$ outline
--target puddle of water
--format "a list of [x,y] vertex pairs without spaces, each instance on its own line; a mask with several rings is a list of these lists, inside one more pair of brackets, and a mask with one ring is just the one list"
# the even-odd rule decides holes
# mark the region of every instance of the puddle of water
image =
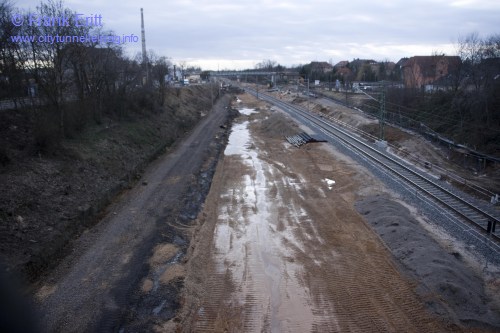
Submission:
[[152,314],[158,315],[160,313],[164,306],[166,302],[166,300],[163,300],[158,306],[154,308],[152,312],[154,313]]
[[325,198],[327,197],[325,193],[322,189],[318,187],[317,190],[321,198]]
[[302,177],[300,175],[298,180],[284,176],[284,180],[286,185],[289,187],[293,187],[298,196],[302,199],[305,200],[305,199],[301,192],[302,190],[302,188],[301,184],[305,182],[304,181]]
[[224,153],[226,156],[231,155],[243,155],[246,151],[247,146],[250,144],[250,134],[248,130],[248,121],[233,125],[231,131],[229,140]]
[[[237,291],[232,295],[239,304],[245,305],[245,318],[255,324],[250,331],[263,331],[266,320],[272,331],[288,331],[292,328],[301,331],[310,331],[314,319],[307,290],[299,283],[298,278],[303,268],[298,264],[287,261],[285,256],[293,256],[294,252],[287,243],[301,248],[300,242],[294,237],[292,228],[277,233],[278,209],[285,206],[281,195],[271,200],[269,196],[269,189],[274,181],[267,178],[278,170],[259,158],[257,149],[249,149],[251,138],[248,128],[248,121],[234,125],[224,155],[241,155],[241,162],[250,167],[250,173],[242,176],[240,185],[230,189],[221,194],[221,198],[232,198],[219,207],[219,215],[214,237],[216,253],[217,271],[221,273],[229,269]],[[304,210],[294,207],[289,215],[298,223],[310,220]],[[244,304],[248,296],[257,301],[250,304]],[[290,180],[291,185],[300,191],[300,185]],[[250,114],[250,110],[243,114]]]
[[284,169],[286,169],[286,167],[283,163],[279,162],[276,162],[274,163]]
[[259,112],[254,109],[247,108],[243,108],[238,110],[241,114],[248,115],[255,114],[253,113],[257,113]]
[[174,256],[167,262],[156,267],[153,272],[153,284],[152,293],[156,293],[158,290],[160,286],[160,278],[165,271],[171,266],[175,264],[179,263],[180,259],[185,255],[181,252],[183,251],[178,251],[175,256]]

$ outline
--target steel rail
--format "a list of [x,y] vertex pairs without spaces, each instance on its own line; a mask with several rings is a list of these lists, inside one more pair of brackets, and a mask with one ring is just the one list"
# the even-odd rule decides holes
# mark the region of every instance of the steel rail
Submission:
[[[459,183],[467,187],[486,198],[490,199],[497,194],[487,189],[475,184],[460,176],[453,173],[441,167],[436,165],[432,165],[432,168],[438,170],[442,174],[448,177],[454,181]],[[323,93],[318,93],[321,97],[337,104],[342,105],[357,111],[361,112],[364,116],[369,118],[378,120],[378,118],[358,108],[349,106],[343,102],[337,99],[327,95]],[[326,116],[331,120],[341,124],[343,127],[347,127],[366,136],[372,136],[368,133],[364,132],[345,123],[337,119]],[[419,164],[425,163],[425,160],[420,160],[418,156],[415,156],[407,152],[407,157]],[[395,123],[386,119],[384,121],[392,126],[405,130],[406,129]],[[398,147],[388,143],[388,147],[389,146],[397,151],[405,152]],[[429,128],[426,130],[431,131]]]
[[[353,148],[364,156],[369,158],[390,171],[411,185],[461,217],[467,222],[479,229],[482,233],[486,233],[487,228],[483,225],[489,221],[497,223],[500,229],[500,223],[499,218],[484,210],[463,198],[460,197],[423,175],[413,170],[409,167],[379,151],[342,129],[329,122],[306,111],[301,108],[282,101],[276,98],[260,92],[258,97],[273,104],[281,107],[302,117],[306,120],[311,122],[322,129],[328,135],[332,135],[339,139],[346,145]],[[251,94],[256,95],[256,92],[252,89],[244,87],[244,89]],[[491,234],[495,240],[500,241],[500,237]]]

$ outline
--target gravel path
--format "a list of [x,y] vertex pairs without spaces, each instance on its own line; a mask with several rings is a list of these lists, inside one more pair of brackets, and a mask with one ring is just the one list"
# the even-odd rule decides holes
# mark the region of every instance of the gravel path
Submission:
[[187,138],[171,153],[160,158],[150,166],[137,186],[124,195],[109,207],[102,221],[79,240],[70,256],[63,263],[46,281],[37,294],[41,316],[42,331],[51,332],[84,332],[100,330],[109,331],[117,329],[131,293],[137,286],[147,267],[148,260],[155,245],[165,239],[162,235],[163,227],[169,219],[175,219],[176,213],[183,204],[183,195],[195,180],[197,173],[210,156],[214,138],[226,121],[228,113],[226,108],[230,97],[223,97],[217,104],[213,111],[207,114]]

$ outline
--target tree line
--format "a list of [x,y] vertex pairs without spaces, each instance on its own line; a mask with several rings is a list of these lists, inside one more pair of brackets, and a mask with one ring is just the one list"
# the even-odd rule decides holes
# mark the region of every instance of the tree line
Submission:
[[102,122],[104,113],[124,118],[134,107],[139,109],[146,106],[150,109],[164,104],[166,84],[164,78],[171,71],[172,65],[166,56],[157,56],[153,51],[149,51],[146,64],[138,55],[133,59],[128,58],[124,53],[123,45],[111,40],[82,39],[78,42],[40,42],[37,38],[20,42],[14,42],[11,36],[115,36],[114,32],[97,25],[45,23],[37,24],[17,23],[15,18],[44,17],[53,18],[74,17],[75,13],[65,6],[62,1],[44,0],[34,9],[24,10],[17,8],[8,0],[0,0],[0,9],[0,98],[12,101],[15,109],[27,108],[32,111],[31,117],[35,124],[34,128],[42,132],[37,136],[38,144],[44,146],[46,140],[68,137],[90,122]]
[[[500,34],[480,38],[477,33],[472,33],[459,39],[457,45],[457,54],[461,61],[450,71],[443,84],[436,89],[427,91],[423,87],[387,88],[386,95],[386,118],[403,126],[410,124],[423,128],[420,124],[457,143],[497,156],[500,149]],[[379,116],[380,108],[377,102],[369,101],[366,105],[365,109]]]
[[[401,126],[416,129],[429,129],[458,143],[496,156],[500,150],[500,33],[481,38],[478,33],[471,33],[458,39],[456,46],[457,61],[450,65],[448,73],[438,83],[432,82],[429,90],[424,86],[404,86],[405,75],[412,75],[403,69],[408,58],[403,58],[397,65],[387,60],[381,61],[355,59],[340,66],[325,70],[314,62],[304,65],[299,65],[286,68],[271,60],[264,60],[255,66],[257,70],[278,71],[292,71],[309,80],[319,80],[324,83],[339,80],[343,86],[350,89],[353,81],[371,82],[382,81],[392,81],[385,87],[385,118]],[[364,105],[365,110],[377,116],[382,115],[379,100],[380,92],[373,91],[375,100],[367,100]],[[434,54],[430,56],[432,65],[424,71],[431,71],[430,76],[438,70],[435,64],[445,55]]]

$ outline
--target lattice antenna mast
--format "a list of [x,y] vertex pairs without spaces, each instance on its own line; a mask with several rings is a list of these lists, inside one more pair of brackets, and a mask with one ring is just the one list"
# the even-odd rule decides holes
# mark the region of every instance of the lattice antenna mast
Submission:
[[148,59],[146,51],[145,29],[144,24],[143,8],[141,8],[141,24],[142,54],[142,58],[143,66],[145,73],[146,83],[150,82],[149,81],[149,80]]

